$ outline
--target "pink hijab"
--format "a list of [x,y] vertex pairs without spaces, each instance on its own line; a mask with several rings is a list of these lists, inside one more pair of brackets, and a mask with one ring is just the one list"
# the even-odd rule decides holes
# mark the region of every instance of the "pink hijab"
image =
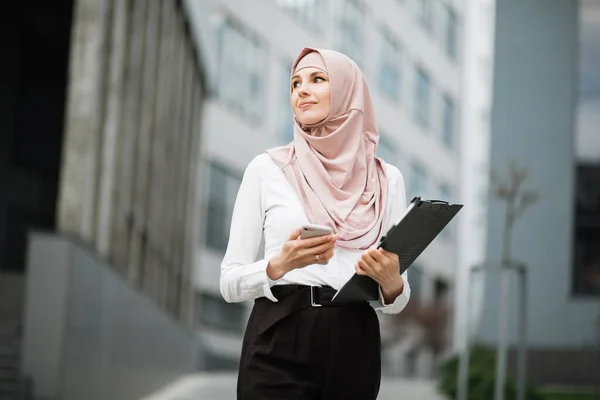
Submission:
[[292,66],[292,75],[301,68],[310,67],[320,68],[328,73],[331,93],[330,112],[326,119],[314,125],[303,125],[295,118],[293,143],[266,151],[283,171],[288,180],[297,192],[310,222],[329,226],[340,235],[337,245],[348,250],[359,251],[367,249],[377,241],[381,235],[387,200],[387,179],[383,161],[375,156],[379,137],[368,87],[359,67],[347,56],[331,50],[304,48]]

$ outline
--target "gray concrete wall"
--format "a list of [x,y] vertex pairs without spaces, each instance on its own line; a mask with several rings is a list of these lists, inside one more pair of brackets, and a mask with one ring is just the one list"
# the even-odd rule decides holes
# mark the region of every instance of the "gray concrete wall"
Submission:
[[[533,348],[581,348],[585,346],[596,346],[598,342],[598,327],[594,321],[600,313],[599,300],[574,298],[571,294],[573,261],[574,165],[574,109],[576,105],[577,66],[578,2],[558,0],[501,0],[497,6],[496,50],[492,123],[491,168],[506,171],[508,159],[513,158],[521,165],[530,168],[531,176],[526,185],[539,191],[542,200],[528,211],[516,226],[513,245],[514,257],[525,262],[530,269],[529,315],[528,340]],[[489,273],[486,280],[486,288],[480,335],[485,341],[495,342],[497,335],[497,321],[499,298],[498,274]],[[489,208],[487,253],[489,261],[496,262],[501,259],[501,240],[504,207],[498,202],[492,202]],[[510,341],[516,343],[516,280],[512,281],[510,301]]]
[[156,306],[150,299],[133,289],[105,263],[83,248],[55,235],[34,234],[30,243],[24,329],[22,373],[33,378],[36,398],[70,400],[129,400],[141,398],[185,374],[195,369],[197,351],[193,334]]
[[193,284],[194,244],[198,242],[198,220],[201,185],[199,166],[202,103],[204,98],[203,70],[194,39],[189,32],[189,19],[184,9],[169,1],[150,1],[76,0],[73,14],[68,92],[57,210],[57,230],[79,237],[118,268],[125,270],[130,280],[172,314],[191,327],[194,319]]
[[25,374],[35,378],[35,394],[43,398],[56,398],[62,391],[62,377],[65,328],[66,322],[69,258],[69,247],[67,243],[59,238],[49,236],[37,238],[32,242],[28,257],[29,271],[26,282],[26,295],[23,322],[23,353],[21,369]]

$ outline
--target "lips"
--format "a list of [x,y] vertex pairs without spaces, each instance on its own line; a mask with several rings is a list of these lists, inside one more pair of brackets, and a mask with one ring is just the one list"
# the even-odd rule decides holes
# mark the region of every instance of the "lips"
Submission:
[[310,101],[304,101],[306,102],[302,102],[299,104],[299,108],[305,108],[310,106],[316,104],[316,102]]

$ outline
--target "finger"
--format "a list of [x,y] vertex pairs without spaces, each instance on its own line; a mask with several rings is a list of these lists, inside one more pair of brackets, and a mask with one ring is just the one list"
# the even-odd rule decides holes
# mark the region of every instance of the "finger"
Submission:
[[355,267],[356,272],[358,275],[362,275],[366,276],[368,275],[365,270],[360,267],[361,266],[357,264]]
[[364,270],[365,275],[372,276],[374,272],[372,267],[366,262],[362,259],[359,259],[357,263],[357,265],[363,272]]
[[380,248],[378,249],[380,253],[395,261],[398,261],[399,259],[398,255],[396,253],[390,252],[382,248]]
[[324,235],[319,237],[303,239],[302,242],[302,246],[306,248],[308,248],[318,246],[325,243],[331,242],[335,242],[339,237],[339,235]]
[[325,253],[318,254],[320,260],[322,264],[326,263],[333,257],[334,251],[335,250],[331,249],[324,252]]
[[335,242],[328,241],[319,245],[311,247],[307,247],[303,244],[305,243],[300,243],[300,246],[303,251],[307,254],[315,255],[324,253],[335,247]]
[[380,264],[368,251],[362,254],[361,259],[368,264],[369,267],[374,270],[378,268]]
[[[369,253],[372,257],[376,259],[379,265],[385,268],[391,267],[394,266],[399,265],[398,257],[388,256],[387,254],[383,254],[378,248],[377,250],[373,250],[369,251]],[[387,253],[390,254],[394,254],[395,256],[395,253]]]
[[328,261],[334,256],[335,252],[335,248],[332,248],[323,255],[324,258]]
[[319,259],[320,260],[316,262],[316,264],[325,265],[327,265],[330,259],[325,255],[320,255]]
[[[329,254],[329,252],[333,252],[333,248],[328,248],[326,247],[314,252],[314,248],[303,250],[301,254],[300,252],[300,257],[305,261],[309,262],[318,263],[326,258],[326,254]],[[319,257],[319,260],[315,261],[317,256]]]
[[388,257],[382,253],[377,249],[371,249],[366,252],[364,252],[379,263],[384,263],[384,262],[388,261]]
[[332,257],[334,253],[334,249],[333,249],[328,250],[328,251],[314,255],[310,254],[305,256],[305,261],[314,264],[326,265]]
[[295,240],[299,238],[301,233],[301,231],[300,229],[296,229],[289,235],[288,240]]

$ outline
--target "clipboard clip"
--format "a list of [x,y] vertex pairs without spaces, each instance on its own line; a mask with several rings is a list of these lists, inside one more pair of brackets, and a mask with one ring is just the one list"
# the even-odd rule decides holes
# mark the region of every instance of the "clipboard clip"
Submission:
[[415,203],[419,201],[425,201],[436,204],[442,204],[449,205],[449,202],[447,201],[436,199],[430,199],[424,200],[419,196],[415,197],[411,200],[411,203]]

